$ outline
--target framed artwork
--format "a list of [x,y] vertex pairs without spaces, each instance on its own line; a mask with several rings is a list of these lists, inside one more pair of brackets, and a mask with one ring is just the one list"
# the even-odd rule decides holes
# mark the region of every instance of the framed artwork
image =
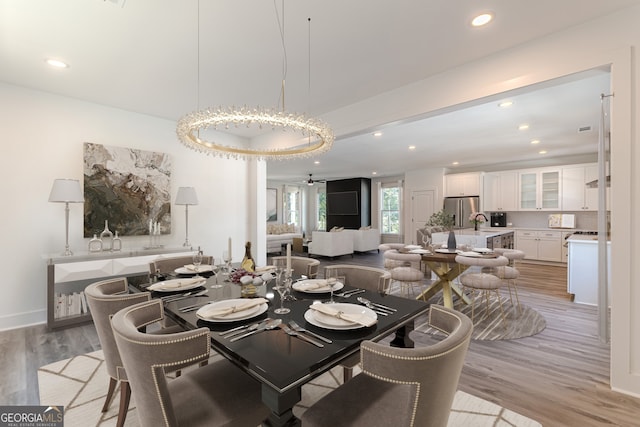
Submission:
[[171,160],[169,154],[120,147],[116,147],[90,143],[84,143],[84,237],[91,237],[95,234],[100,234],[108,220],[109,228],[114,234],[116,230],[120,236],[149,235],[152,224],[162,234],[171,234]]
[[267,222],[272,222],[277,221],[277,189],[273,188],[267,188],[266,199],[267,218]]

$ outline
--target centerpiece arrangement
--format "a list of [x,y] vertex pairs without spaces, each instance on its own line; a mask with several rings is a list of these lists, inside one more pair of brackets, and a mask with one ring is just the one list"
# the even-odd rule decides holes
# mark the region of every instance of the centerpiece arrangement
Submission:
[[474,230],[478,232],[478,224],[481,224],[487,221],[488,221],[488,219],[483,212],[472,212],[469,217],[469,221],[474,224]]
[[449,235],[447,243],[447,247],[451,250],[455,251],[457,244],[454,231],[453,230],[454,224],[455,224],[453,215],[448,214],[444,209],[439,211],[432,214],[426,224],[426,226],[430,227],[437,226],[442,227],[449,231]]

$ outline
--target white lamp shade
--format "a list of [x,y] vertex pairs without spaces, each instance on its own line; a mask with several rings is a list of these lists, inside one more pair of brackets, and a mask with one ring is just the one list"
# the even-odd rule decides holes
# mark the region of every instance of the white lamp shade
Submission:
[[179,187],[178,190],[175,202],[176,205],[198,205],[198,200],[195,189],[194,187]]
[[49,202],[57,202],[80,203],[84,202],[84,199],[80,184],[78,180],[70,179],[56,179],[53,184],[49,198]]

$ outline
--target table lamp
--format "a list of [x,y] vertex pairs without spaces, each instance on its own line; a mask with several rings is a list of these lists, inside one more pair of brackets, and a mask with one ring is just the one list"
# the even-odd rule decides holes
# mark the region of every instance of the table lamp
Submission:
[[56,179],[51,190],[48,202],[65,203],[65,216],[66,226],[65,230],[66,234],[66,240],[64,256],[69,256],[73,254],[69,246],[69,203],[83,203],[84,199],[80,184],[78,180],[70,179]]
[[188,238],[188,205],[198,205],[198,199],[194,187],[179,187],[177,193],[175,204],[178,205],[185,205],[185,213],[186,235],[185,241],[183,246],[190,247],[191,245]]

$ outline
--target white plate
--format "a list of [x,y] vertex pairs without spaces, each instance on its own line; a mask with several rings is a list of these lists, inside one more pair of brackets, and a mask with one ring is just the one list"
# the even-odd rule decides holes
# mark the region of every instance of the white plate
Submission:
[[467,257],[482,257],[482,254],[477,252],[471,251],[463,251],[465,252],[460,252],[459,255]]
[[493,253],[493,250],[488,248],[473,248],[472,251],[485,254],[489,253]]
[[175,283],[183,282],[188,283],[183,286],[157,289],[149,289],[156,292],[177,292],[192,289],[203,286],[206,282],[205,278],[196,281],[192,278],[182,278],[180,279],[174,279],[168,280],[161,282],[156,282],[165,285],[171,285]]
[[[309,290],[299,289],[305,284],[309,284],[314,283],[325,282],[326,279],[307,279],[296,282],[292,285],[293,289],[300,292],[307,293],[327,293],[331,291],[328,286],[323,287],[314,289],[307,289]],[[334,292],[339,290],[343,288],[344,284],[340,282],[336,282],[333,287]]]
[[[189,269],[185,267],[179,267],[173,271],[177,274],[190,274],[195,275],[196,271]],[[213,270],[213,266],[211,265],[199,265],[197,273],[201,273],[212,272]]]
[[[365,326],[327,315],[311,309],[308,309],[304,315],[305,320],[314,325],[326,329],[343,330],[347,330],[364,328]],[[331,307],[349,314],[365,314],[377,320],[377,314],[372,310],[366,307],[360,305],[344,303],[338,303],[330,305],[333,306]]]
[[244,320],[257,316],[268,310],[268,304],[266,303],[254,307],[248,310],[245,310],[230,314],[219,318],[203,317],[201,314],[201,310],[210,309],[210,307],[223,308],[229,307],[247,302],[247,299],[231,299],[227,300],[224,300],[212,303],[200,308],[196,313],[196,316],[200,319],[209,322],[226,322]]
[[409,251],[409,253],[416,254],[428,254],[432,253],[428,250],[424,249],[413,249]]
[[451,252],[447,249],[436,249],[435,252],[440,253],[450,254],[453,253],[458,253],[458,251]]
[[406,245],[405,244],[404,249],[409,250],[417,249],[421,249],[423,247],[416,245]]

